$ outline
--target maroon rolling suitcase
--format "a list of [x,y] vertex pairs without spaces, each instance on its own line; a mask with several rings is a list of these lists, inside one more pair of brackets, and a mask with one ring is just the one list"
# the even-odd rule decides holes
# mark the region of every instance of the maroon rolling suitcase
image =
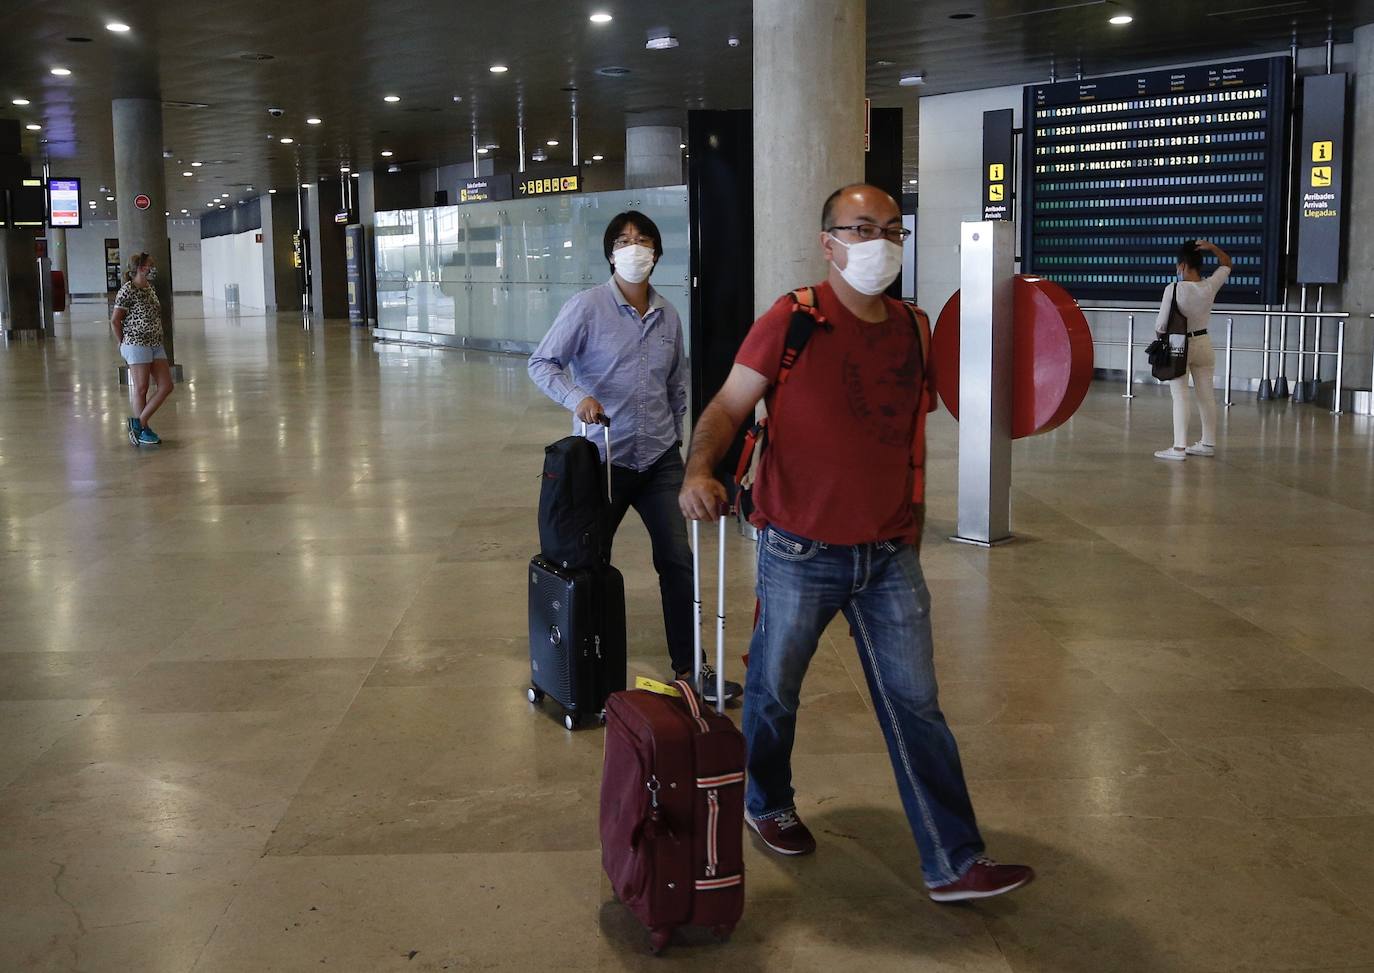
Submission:
[[[612,694],[606,702],[606,732],[600,815],[603,866],[616,894],[650,932],[651,951],[660,953],[678,926],[708,926],[719,940],[728,938],[741,917],[744,902],[743,833],[745,744],[741,733],[723,711],[723,687],[717,687],[718,710],[703,705],[693,685],[682,679],[673,684],[680,697],[636,689]],[[717,680],[724,680],[724,562],[725,518],[721,518],[717,624]],[[701,663],[701,610],[698,524],[693,523],[697,620],[696,681],[699,686]]]

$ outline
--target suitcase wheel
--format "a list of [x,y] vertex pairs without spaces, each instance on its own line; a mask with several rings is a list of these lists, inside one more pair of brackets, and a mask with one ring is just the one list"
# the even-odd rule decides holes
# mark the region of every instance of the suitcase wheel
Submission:
[[539,704],[545,698],[545,693],[536,687],[531,686],[527,691],[526,696],[529,702],[535,704]]
[[660,955],[670,942],[672,937],[672,929],[657,929],[650,931],[650,953],[656,956]]
[[568,731],[572,731],[576,730],[579,724],[580,720],[577,714],[569,712],[564,715],[563,724]]

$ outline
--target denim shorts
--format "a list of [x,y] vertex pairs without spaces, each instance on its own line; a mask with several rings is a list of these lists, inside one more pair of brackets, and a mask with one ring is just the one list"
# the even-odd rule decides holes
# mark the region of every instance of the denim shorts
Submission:
[[141,365],[150,364],[156,359],[168,359],[163,345],[136,345],[123,342],[120,346],[120,353],[128,365]]

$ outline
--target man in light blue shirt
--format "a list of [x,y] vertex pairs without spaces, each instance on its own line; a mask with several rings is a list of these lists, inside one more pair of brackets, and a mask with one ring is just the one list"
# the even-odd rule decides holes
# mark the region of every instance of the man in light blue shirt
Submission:
[[[687,410],[687,372],[680,315],[650,284],[649,277],[663,251],[660,231],[648,216],[632,210],[613,217],[604,234],[604,253],[613,273],[609,282],[574,295],[561,309],[552,327],[528,360],[529,375],[542,392],[575,414],[574,424],[610,422],[612,433],[612,492],[609,528],[612,537],[630,506],[638,512],[650,536],[654,565],[659,577],[669,655],[676,676],[692,674],[694,617],[691,554],[677,499],[685,473],[681,456],[682,418]],[[715,702],[714,674],[702,679],[708,702]],[[726,682],[726,696],[731,699],[742,692],[738,683]],[[596,441],[598,430],[588,429],[587,435]]]

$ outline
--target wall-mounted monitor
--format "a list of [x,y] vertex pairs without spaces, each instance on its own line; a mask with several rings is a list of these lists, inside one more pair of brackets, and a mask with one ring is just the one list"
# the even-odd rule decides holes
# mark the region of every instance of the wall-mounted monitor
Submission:
[[58,228],[80,228],[82,224],[82,204],[80,179],[49,178],[48,183],[48,222],[50,226]]

